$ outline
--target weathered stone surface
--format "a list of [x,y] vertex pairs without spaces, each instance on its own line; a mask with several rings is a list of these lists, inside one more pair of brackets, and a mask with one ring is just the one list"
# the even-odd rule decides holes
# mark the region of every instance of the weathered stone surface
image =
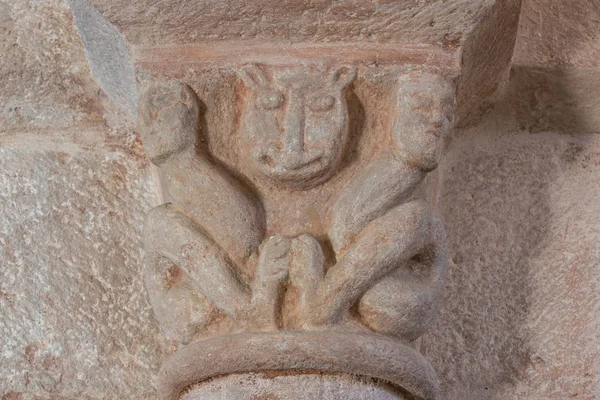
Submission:
[[[238,67],[250,63],[292,65],[309,61],[335,64],[342,60],[351,65],[418,65],[447,70],[448,74],[458,75],[458,119],[461,125],[474,124],[495,102],[502,92],[509,69],[517,28],[521,0],[436,0],[424,2],[409,1],[374,3],[369,1],[335,2],[320,1],[316,2],[302,1],[291,4],[262,0],[239,2],[197,0],[184,2],[146,0],[142,2],[129,2],[121,0],[71,0],[76,17],[82,15],[81,10],[87,10],[85,18],[76,18],[93,70],[111,94],[120,82],[133,82],[133,77],[124,77],[131,68],[130,57],[122,44],[125,40],[133,47],[132,52],[136,65],[144,70],[179,75],[211,65]],[[116,53],[109,61],[102,54]],[[127,96],[133,98],[132,91]]]
[[[190,87],[178,81],[152,84],[141,100],[142,141],[150,159],[158,168],[166,203],[151,210],[145,224],[145,282],[157,319],[172,338],[187,345],[165,363],[159,376],[161,399],[176,400],[187,386],[225,374],[270,370],[312,370],[353,374],[386,380],[420,399],[435,399],[438,380],[426,360],[408,346],[432,323],[442,297],[447,266],[444,229],[432,208],[414,192],[418,182],[437,167],[453,125],[455,109],[455,88],[453,82],[434,72],[391,70],[389,76],[396,100],[388,103],[389,110],[366,109],[366,113],[383,118],[391,115],[391,133],[379,132],[381,154],[356,176],[351,177],[340,194],[335,179],[350,142],[348,91],[356,76],[356,69],[343,66],[325,67],[319,64],[289,67],[247,65],[237,73],[245,88],[230,82],[243,103],[232,143],[241,155],[238,169],[225,169],[204,146],[207,132],[220,127],[203,124],[202,105]],[[294,191],[304,204],[314,188],[330,199],[342,198],[327,212],[329,201],[311,204],[320,216],[301,210],[276,216],[262,203],[275,200],[279,207],[288,211],[292,204],[286,195]],[[336,225],[314,236],[302,226],[311,219],[326,228],[332,219]],[[286,226],[287,232],[267,229],[273,219]],[[362,216],[353,224],[350,215],[357,212]]]
[[182,396],[182,400],[221,400],[225,399],[248,400],[264,399],[293,400],[400,400],[406,398],[387,385],[374,381],[347,375],[313,374],[289,375],[279,375],[249,373],[251,374],[238,374],[214,379],[206,383],[198,385]]
[[347,332],[328,329],[319,331],[310,331],[250,332],[219,336],[195,342],[180,350],[167,360],[160,371],[158,388],[163,400],[178,400],[181,394],[194,385],[216,377],[249,372],[271,372],[277,374],[293,374],[297,371],[315,371],[337,374],[347,374],[381,380],[390,383],[401,392],[412,395],[414,399],[432,400],[437,398],[438,386],[436,374],[425,358],[412,348],[392,338],[367,332]]
[[102,123],[102,103],[104,96],[92,79],[79,37],[72,23],[71,11],[64,0],[0,0],[0,92],[0,134],[9,130],[53,129]]
[[511,80],[509,88],[514,106],[518,111],[518,118],[521,128],[534,132],[557,131],[589,133],[600,132],[600,44],[600,2],[593,0],[553,1],[543,0],[524,0],[515,50]]
[[563,68],[600,68],[600,3],[596,0],[570,0],[566,1],[546,0],[523,0],[522,12],[520,17],[518,38],[514,56],[514,63],[521,66],[534,67],[541,67],[550,69]]
[[148,0],[132,2],[123,0],[91,0],[92,4],[136,46],[143,46],[167,44],[178,45],[211,40],[243,40],[324,42],[369,41],[385,42],[424,43],[453,47],[472,27],[473,21],[482,16],[494,1],[479,0],[382,1],[378,2],[360,1],[308,1],[282,2],[271,0],[259,0],[246,2],[197,0],[183,2]]
[[479,122],[481,116],[488,112],[502,96],[510,69],[512,55],[516,38],[521,0],[505,0],[492,3],[484,16],[480,18],[466,37],[462,44],[461,51],[461,76],[457,89],[457,127],[471,126]]
[[[450,241],[451,267],[447,303],[437,324],[420,346],[442,377],[442,399],[596,399],[600,394],[599,219],[598,177],[600,146],[599,137],[581,132],[600,132],[599,13],[597,0],[524,0],[519,35],[510,84],[509,107],[498,109],[482,126],[457,134],[436,187]],[[122,143],[136,140],[121,129],[123,116],[106,112],[106,99],[92,79],[65,0],[0,0],[0,150],[0,396],[3,400],[154,399],[153,379],[171,346],[152,318],[140,280],[142,214],[159,202],[146,165]],[[454,79],[460,62],[465,61],[458,87],[460,114],[473,111],[475,123],[502,90],[510,48],[497,34],[510,32],[514,19],[506,18],[517,2],[483,0],[375,2],[221,2],[189,1],[167,8],[169,1],[92,0],[118,27],[136,46],[138,79],[176,77],[191,85],[202,101],[204,135],[200,143],[227,169],[240,169],[242,156],[236,146],[237,120],[245,94],[237,74],[237,61],[289,63],[307,57],[352,66],[364,62],[348,93],[350,143],[337,175],[328,182],[336,193],[388,143],[381,140],[391,129],[389,115],[372,115],[390,105],[395,61],[454,69],[448,76]],[[320,240],[328,229],[323,223],[336,198],[318,186],[305,193],[277,192],[252,180],[266,200],[263,205],[271,217],[266,230],[292,235],[304,230]],[[201,393],[231,392],[242,378],[253,397],[289,385],[305,394],[327,385],[320,376],[286,377],[232,375],[202,384]],[[333,385],[347,397],[389,394],[344,376]],[[320,265],[332,255],[314,252],[305,236],[288,241],[300,249],[292,267],[310,260]],[[180,47],[145,48],[165,39]],[[200,54],[212,59],[215,63],[193,64]],[[488,17],[478,30],[466,29],[471,22],[479,22]],[[212,18],[225,22],[194,25]],[[136,102],[131,89],[124,100]]]
[[446,302],[432,330],[423,337],[423,349],[441,375],[443,399],[567,398],[594,399],[599,395],[600,341],[600,186],[600,138],[596,135],[577,135],[547,132],[535,135],[518,130],[510,113],[500,109],[481,126],[458,134],[443,164],[438,200],[448,234],[451,261]]
[[145,212],[158,200],[145,162],[139,153],[108,149],[84,151],[67,146],[43,150],[35,150],[26,144],[0,149],[0,360],[0,396],[4,399],[154,399],[153,380],[161,359],[172,346],[160,332],[149,308],[140,275],[142,252],[141,231]]
[[137,115],[137,84],[135,78],[133,62],[130,45],[117,29],[111,24],[95,9],[86,1],[71,0],[70,3],[80,36],[86,50],[86,54],[91,71],[104,92],[108,95],[112,102],[122,107],[124,111],[132,115]]
[[600,132],[600,68],[572,68],[550,69],[531,67],[513,66],[512,75],[508,94],[513,105],[517,112],[517,117],[520,128],[536,133],[548,131],[590,133]]

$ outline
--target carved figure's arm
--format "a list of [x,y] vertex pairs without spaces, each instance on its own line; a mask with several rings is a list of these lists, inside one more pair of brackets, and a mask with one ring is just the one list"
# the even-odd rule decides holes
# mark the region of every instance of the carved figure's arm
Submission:
[[329,231],[329,235],[334,251],[339,255],[343,254],[361,231],[373,220],[385,214],[388,210],[410,198],[414,190],[427,174],[420,169],[409,165],[397,154],[391,151],[384,151],[354,178],[342,191],[334,205]]
[[261,205],[248,188],[238,181],[224,168],[217,165],[205,155],[206,148],[199,153],[196,148],[200,114],[199,101],[191,88],[180,82],[172,81],[151,85],[142,97],[140,103],[141,114],[140,125],[144,149],[153,163],[159,167],[161,181],[167,200],[182,206],[190,215],[229,255],[240,266],[245,262],[251,253],[255,252],[263,238],[265,225],[264,214]]
[[196,153],[195,145],[199,118],[199,104],[193,89],[182,83],[174,81],[152,85],[141,99],[141,111],[140,126],[144,148],[150,159],[159,169],[163,188],[169,201],[174,202],[155,208],[148,216],[145,235],[146,243],[145,278],[152,304],[161,325],[179,341],[187,342],[194,333],[211,322],[211,310],[216,309],[235,320],[250,302],[249,290],[240,282],[241,268],[253,252],[257,251],[264,232],[264,216],[260,205],[245,188],[223,169]]
[[424,203],[414,201],[398,206],[375,220],[364,229],[350,248],[327,273],[317,292],[313,322],[317,324],[327,324],[336,322],[372,285],[401,265],[402,262],[430,249],[440,247],[436,240],[444,234],[436,231],[441,227],[432,223],[431,210]]

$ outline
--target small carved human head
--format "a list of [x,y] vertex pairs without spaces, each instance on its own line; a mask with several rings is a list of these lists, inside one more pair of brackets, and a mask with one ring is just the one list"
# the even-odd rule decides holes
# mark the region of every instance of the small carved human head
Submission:
[[454,84],[438,74],[423,72],[410,72],[401,75],[398,81],[398,88],[396,100],[396,108],[397,112],[393,123],[392,138],[398,149],[409,163],[416,166],[425,171],[430,171],[436,168],[442,155],[443,148],[452,131],[456,105]]
[[356,74],[354,69],[344,67],[333,69],[320,68],[316,67],[272,68],[269,74],[257,65],[249,65],[242,68],[239,74],[244,83],[250,90],[245,102],[241,120],[241,144],[245,157],[254,173],[275,185],[297,189],[306,189],[326,181],[335,171],[341,160],[348,134],[348,113],[344,90],[353,80]]
[[165,83],[157,83],[150,86],[140,100],[140,128],[144,149],[153,163],[158,165],[165,161],[168,157],[194,145],[199,121],[199,105],[195,94],[189,86],[177,81],[173,81]]

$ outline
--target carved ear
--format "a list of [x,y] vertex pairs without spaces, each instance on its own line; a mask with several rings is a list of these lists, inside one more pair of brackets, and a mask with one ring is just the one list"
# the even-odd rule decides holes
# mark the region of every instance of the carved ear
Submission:
[[239,76],[247,87],[254,88],[263,87],[268,84],[268,79],[265,73],[258,65],[254,64],[249,64],[251,65],[246,65],[241,68],[238,73]]
[[334,86],[338,87],[342,89],[349,85],[355,78],[358,70],[354,67],[342,67],[334,71],[332,78]]
[[186,84],[176,81],[172,83],[174,90],[176,90],[181,101],[189,107],[192,107],[198,100],[193,89]]

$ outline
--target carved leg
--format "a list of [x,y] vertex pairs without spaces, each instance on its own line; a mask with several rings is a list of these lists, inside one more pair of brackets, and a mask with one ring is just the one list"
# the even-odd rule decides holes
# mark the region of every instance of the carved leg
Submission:
[[[358,236],[351,247],[327,273],[315,299],[311,318],[315,324],[331,324],[337,322],[345,311],[357,302],[361,296],[380,280],[411,258],[428,251],[429,248],[444,249],[443,231],[440,224],[434,222],[429,207],[423,203],[415,201],[395,207],[382,216],[371,222]],[[438,262],[434,267],[438,269],[435,274],[441,282],[447,264],[442,260],[440,250],[436,250]]]
[[[237,277],[235,271],[235,267],[221,248],[211,240],[207,234],[195,223],[173,205],[162,205],[152,210],[147,220],[145,232],[146,246],[149,254],[146,267],[147,282],[152,283],[158,281],[155,276],[164,275],[164,262],[158,262],[162,258],[166,258],[179,267],[191,278],[204,296],[218,309],[235,320],[238,315],[249,303],[249,296]],[[157,284],[151,284],[152,290],[157,291]],[[163,284],[162,293],[168,292]],[[162,287],[158,284],[158,293]]]
[[421,336],[432,323],[443,301],[444,285],[448,260],[443,226],[439,218],[435,215],[430,213],[431,235],[431,244],[422,249],[417,255],[399,264],[398,268],[377,283],[366,292],[358,302],[357,310],[364,324],[376,332],[397,337],[407,342],[412,342]]
[[167,334],[173,339],[184,344],[191,342],[197,334],[201,332],[216,316],[216,309],[201,293],[199,288],[187,274],[165,257],[155,253],[149,253],[145,258],[143,276],[153,310],[160,325]]

